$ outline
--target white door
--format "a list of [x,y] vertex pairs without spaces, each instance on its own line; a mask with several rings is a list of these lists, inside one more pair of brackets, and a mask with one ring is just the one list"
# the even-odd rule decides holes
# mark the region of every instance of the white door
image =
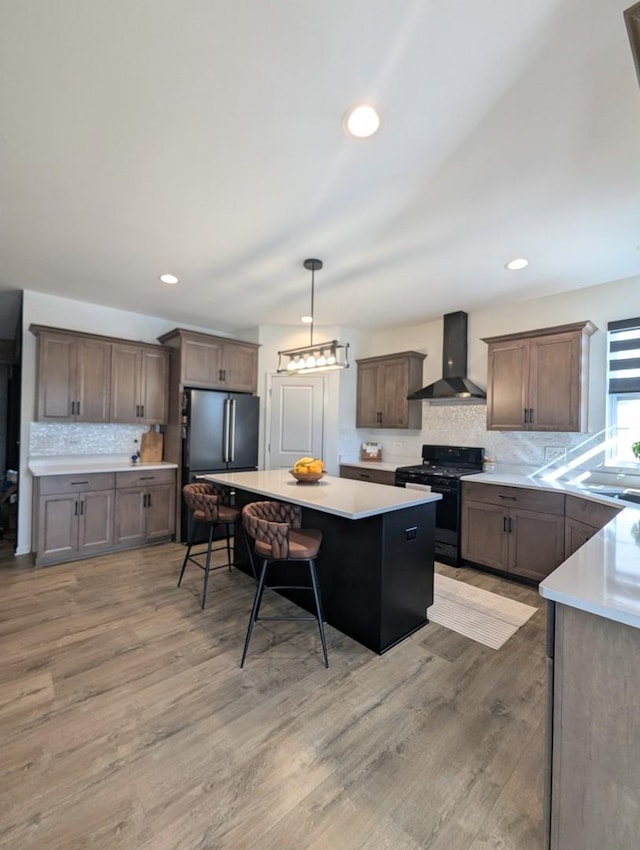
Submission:
[[266,467],[270,469],[290,468],[297,459],[303,456],[322,458],[323,454],[324,428],[324,402],[325,388],[324,377],[320,375],[307,376],[274,375],[271,379],[271,411],[269,429],[269,439],[266,456]]

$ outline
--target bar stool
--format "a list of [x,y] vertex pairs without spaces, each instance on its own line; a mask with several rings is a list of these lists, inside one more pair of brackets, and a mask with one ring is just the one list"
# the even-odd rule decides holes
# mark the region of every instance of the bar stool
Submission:
[[[325,667],[329,667],[324,627],[323,616],[315,563],[322,539],[322,532],[316,529],[301,529],[301,509],[295,505],[271,501],[261,501],[245,505],[242,511],[243,525],[248,536],[254,539],[255,552],[263,561],[250,617],[240,667],[244,665],[254,624],[258,620],[316,620],[319,628]],[[312,616],[260,617],[259,611],[265,589],[282,590],[308,590],[313,592],[316,614]],[[267,570],[275,562],[303,562],[308,564],[312,585],[266,585]]]
[[[180,586],[187,564],[190,561],[204,571],[204,582],[201,608],[205,606],[209,575],[210,571],[226,566],[231,570],[232,562],[230,536],[230,526],[234,525],[240,520],[241,514],[239,510],[224,503],[228,496],[226,488],[209,483],[197,482],[183,486],[183,494],[186,504],[190,511],[187,549],[177,585]],[[226,538],[227,564],[211,568],[211,554],[215,551],[219,551],[226,546],[213,548],[213,537],[216,527],[221,524],[226,524]],[[209,524],[209,535],[207,548],[191,554],[197,527],[202,524]],[[206,554],[204,564],[196,559]],[[235,536],[234,538],[234,556],[235,554]]]

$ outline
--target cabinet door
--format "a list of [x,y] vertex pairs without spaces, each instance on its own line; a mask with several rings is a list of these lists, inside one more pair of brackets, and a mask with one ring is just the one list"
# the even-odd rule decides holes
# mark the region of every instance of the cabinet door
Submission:
[[508,512],[500,506],[463,500],[461,515],[461,555],[464,559],[498,569],[507,570],[509,565],[508,536],[506,532]]
[[528,393],[528,340],[517,340],[490,344],[488,354],[487,421],[487,430],[527,430],[524,420],[525,410],[529,408]]
[[587,542],[596,533],[598,529],[581,521],[566,517],[565,522],[565,558],[567,558]]
[[378,388],[383,427],[396,428],[408,428],[408,404],[407,400],[408,388],[408,363],[403,359],[382,364],[379,371]]
[[140,419],[146,424],[163,424],[167,422],[168,393],[169,363],[167,352],[148,349],[142,349],[140,353],[140,370],[141,368],[139,405]]
[[373,427],[380,427],[381,411],[378,404],[378,387],[379,363],[369,363],[365,364],[358,364],[357,377],[357,399],[356,428]]
[[77,339],[77,393],[76,420],[84,422],[109,422],[110,412],[111,372],[111,344],[96,339]]
[[78,551],[89,553],[93,550],[101,550],[111,546],[114,538],[114,490],[109,490],[84,493],[79,499]]
[[532,412],[529,428],[540,431],[580,431],[580,337],[576,332],[552,335],[530,340],[529,366],[530,370],[529,387],[529,407]]
[[111,422],[134,423],[140,420],[140,349],[136,346],[121,344],[114,344],[112,350],[111,412]]
[[38,397],[37,420],[50,422],[71,421],[75,420],[77,353],[77,338],[58,334],[48,334],[42,333],[39,338]]
[[255,393],[257,389],[257,366],[258,352],[254,346],[235,343],[224,343],[222,371],[224,386],[231,391]]
[[48,558],[62,560],[77,550],[78,530],[79,496],[66,494],[40,497],[39,506],[37,540],[37,549],[38,559]]
[[143,542],[146,537],[145,527],[146,515],[145,505],[146,501],[146,488],[139,487],[125,490],[116,490],[114,542],[118,544],[126,543],[131,545]]
[[507,536],[509,543],[509,570],[517,575],[541,581],[564,561],[564,515],[560,516],[529,511],[514,508],[509,510],[510,532]]
[[175,494],[175,487],[170,484],[153,486],[147,490],[145,512],[145,533],[147,541],[172,536],[175,530],[174,498]]
[[222,366],[223,352],[222,343],[212,340],[206,340],[198,338],[184,338],[182,342],[181,357],[181,379],[183,385],[188,386],[216,388],[225,387],[222,377]]

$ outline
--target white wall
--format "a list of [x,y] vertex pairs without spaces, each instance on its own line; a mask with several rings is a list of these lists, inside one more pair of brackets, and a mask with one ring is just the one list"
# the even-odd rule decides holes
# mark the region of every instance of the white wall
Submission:
[[[487,375],[487,347],[482,338],[588,320],[592,321],[599,329],[590,339],[589,434],[541,434],[522,432],[487,432],[485,425],[486,407],[467,404],[440,406],[423,402],[423,426],[421,431],[357,431],[357,441],[372,439],[382,443],[384,458],[419,461],[421,443],[467,444],[484,446],[497,455],[498,462],[539,466],[544,464],[545,446],[560,446],[576,454],[590,441],[595,444],[605,426],[606,406],[607,322],[634,316],[640,312],[640,276],[533,300],[506,303],[499,308],[469,313],[468,332],[468,376],[484,388]],[[424,366],[424,386],[442,376],[442,319],[433,322],[384,330],[371,336],[369,354],[374,355],[413,349],[428,354]],[[343,447],[353,456],[354,444]]]

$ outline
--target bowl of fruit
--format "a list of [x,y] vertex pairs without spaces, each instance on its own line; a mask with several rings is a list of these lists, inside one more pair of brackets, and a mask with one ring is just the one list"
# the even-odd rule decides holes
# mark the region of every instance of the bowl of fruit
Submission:
[[304,457],[299,459],[289,471],[299,484],[311,484],[316,483],[325,475],[324,466],[322,460],[316,458]]

